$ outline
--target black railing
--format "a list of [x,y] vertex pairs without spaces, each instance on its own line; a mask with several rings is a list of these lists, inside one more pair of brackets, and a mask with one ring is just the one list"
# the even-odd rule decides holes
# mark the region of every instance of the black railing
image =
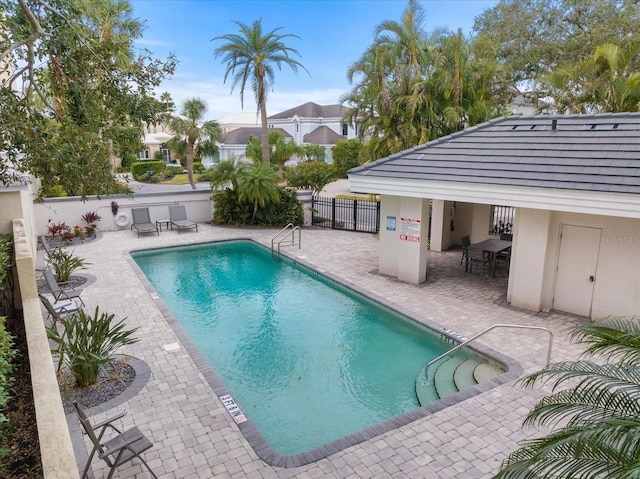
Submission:
[[312,211],[313,225],[334,229],[355,231],[357,232],[378,233],[380,226],[380,202],[356,199],[350,199],[323,197],[314,195],[312,199]]
[[491,210],[491,215],[489,229],[489,234],[495,235],[508,234],[513,234],[513,227],[515,212],[515,208],[513,207],[496,205],[492,205]]

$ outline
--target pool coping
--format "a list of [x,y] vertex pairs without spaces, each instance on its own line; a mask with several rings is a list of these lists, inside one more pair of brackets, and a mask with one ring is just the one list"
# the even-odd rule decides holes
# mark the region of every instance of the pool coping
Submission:
[[[283,455],[274,450],[262,435],[255,424],[238,409],[234,409],[234,400],[227,406],[226,397],[232,394],[156,291],[130,254],[154,250],[195,247],[210,244],[234,242],[248,242],[268,251],[267,247],[250,238],[236,238],[226,240],[197,242],[186,245],[134,249],[124,254],[126,260],[165,320],[172,329],[219,400],[227,409],[232,419],[256,454],[261,460],[272,466],[286,468],[297,467],[312,463],[430,415],[441,410],[521,377],[523,373],[523,368],[520,363],[502,353],[478,343],[465,346],[479,356],[505,366],[507,371],[489,380],[431,403],[307,451],[292,455]],[[400,306],[358,286],[351,282],[314,266],[299,258],[292,257],[284,252],[279,254],[294,264],[298,264],[311,271],[404,316],[411,321],[434,332],[448,337],[454,346],[458,344],[463,336],[431,320],[417,320],[413,313]]]

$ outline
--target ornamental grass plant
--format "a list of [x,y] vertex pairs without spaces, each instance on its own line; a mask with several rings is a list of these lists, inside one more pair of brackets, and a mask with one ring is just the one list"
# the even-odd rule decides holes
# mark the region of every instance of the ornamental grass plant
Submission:
[[114,314],[101,312],[97,306],[93,315],[81,310],[76,314],[64,317],[59,320],[64,332],[60,334],[55,324],[47,329],[47,336],[57,347],[51,351],[56,356],[61,364],[66,364],[72,373],[79,387],[86,387],[96,383],[100,369],[107,364],[113,362],[113,356],[120,347],[138,342],[133,336],[137,329],[126,329],[125,318],[119,321],[114,322]]

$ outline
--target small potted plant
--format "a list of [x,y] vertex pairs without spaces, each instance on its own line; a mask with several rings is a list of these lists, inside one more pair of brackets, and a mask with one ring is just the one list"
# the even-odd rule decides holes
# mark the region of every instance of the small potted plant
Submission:
[[82,220],[88,224],[85,228],[85,235],[91,237],[95,236],[95,232],[97,228],[97,222],[101,220],[101,216],[96,212],[90,211],[81,216]]

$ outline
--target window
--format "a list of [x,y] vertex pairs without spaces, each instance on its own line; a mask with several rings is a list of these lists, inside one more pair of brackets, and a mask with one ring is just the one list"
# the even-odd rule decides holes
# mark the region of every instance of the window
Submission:
[[299,125],[296,121],[295,126],[295,131],[298,132],[299,132]]
[[161,148],[160,151],[162,152],[165,162],[171,162],[171,152],[169,149],[165,148]]
[[515,208],[513,207],[496,205],[491,205],[491,211],[489,229],[489,234],[495,235],[508,234],[513,234],[513,224],[515,212]]
[[348,125],[347,123],[343,123],[342,128],[342,135],[344,136],[348,136]]
[[139,152],[139,158],[142,159],[149,159],[149,151],[150,150],[146,149]]

